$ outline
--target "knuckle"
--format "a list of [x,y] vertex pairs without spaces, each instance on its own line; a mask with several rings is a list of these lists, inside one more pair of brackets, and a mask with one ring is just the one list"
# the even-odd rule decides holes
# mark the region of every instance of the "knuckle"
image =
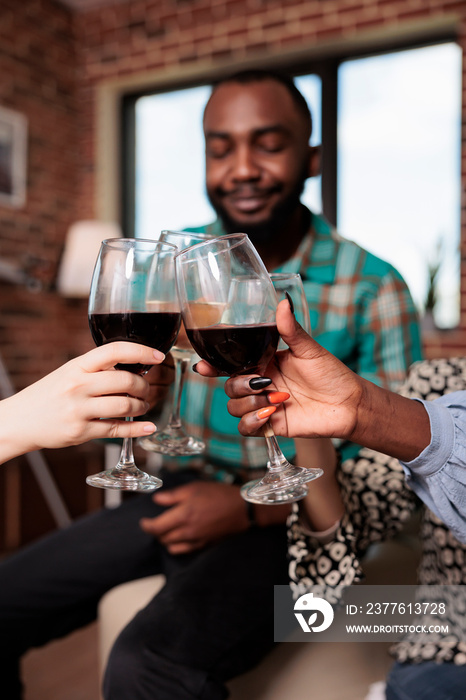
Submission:
[[120,396],[119,399],[119,414],[123,416],[127,415],[131,412],[132,402],[129,396]]
[[134,389],[135,381],[135,375],[125,371],[121,373],[121,389],[127,393],[132,393]]
[[238,412],[237,403],[235,399],[230,399],[227,404],[227,407],[228,413],[234,417],[241,417],[241,413]]
[[65,440],[68,445],[73,445],[79,442],[81,442],[84,435],[86,426],[83,421],[75,422],[77,421],[71,421],[65,431]]
[[252,428],[248,423],[246,419],[242,419],[239,424],[238,428],[241,434],[246,437],[250,436],[255,435],[256,431],[256,429]]
[[109,438],[116,438],[121,437],[120,430],[121,424],[116,421],[113,421],[109,428]]

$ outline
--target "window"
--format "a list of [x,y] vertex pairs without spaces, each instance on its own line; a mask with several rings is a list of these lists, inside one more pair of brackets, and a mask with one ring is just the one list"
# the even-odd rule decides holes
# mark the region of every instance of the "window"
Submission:
[[205,195],[204,182],[205,177],[204,146],[202,127],[203,110],[210,93],[208,85],[194,88],[141,97],[135,102],[136,138],[135,235],[144,238],[157,238],[163,229],[179,230],[191,226],[201,225],[214,219],[215,215]]
[[[147,238],[157,238],[162,229],[176,230],[207,223],[215,219],[215,214],[206,197],[204,183],[205,178],[204,145],[202,118],[205,105],[210,94],[210,87],[203,86],[194,88],[141,97],[135,103],[136,158],[135,171],[135,236]],[[321,137],[320,79],[312,74],[298,79],[298,85],[308,100],[313,116],[313,127],[312,144],[320,144]],[[308,182],[304,195],[306,203],[316,211],[321,211],[320,177]]]
[[394,264],[406,280],[419,309],[423,310],[428,290],[428,270],[439,266],[435,281],[438,297],[434,310],[435,321],[441,327],[453,327],[458,323],[459,310],[460,271],[459,267],[461,116],[461,50],[455,43],[449,43],[344,62],[338,70],[338,226],[340,233]]
[[[296,83],[309,102],[314,122],[312,144],[321,143],[323,112],[325,116],[323,164],[327,202],[327,216],[336,221],[340,233],[394,264],[406,280],[420,311],[424,310],[428,289],[428,272],[433,270],[437,301],[434,311],[435,321],[441,327],[452,327],[458,323],[460,278],[459,262],[461,117],[461,50],[453,41],[439,44],[389,52],[379,55],[351,58],[335,58],[315,64],[311,73],[305,66],[296,66]],[[134,124],[134,134],[129,134],[129,172],[134,172],[134,180],[127,184],[127,192],[134,197],[134,207],[127,205],[126,228],[137,236],[156,238],[163,228],[179,229],[208,223],[216,217],[204,192],[204,147],[202,131],[202,113],[210,92],[210,86],[199,86],[162,93],[129,98],[125,110],[132,112],[127,124]],[[302,200],[314,211],[322,211],[321,177],[308,181]]]

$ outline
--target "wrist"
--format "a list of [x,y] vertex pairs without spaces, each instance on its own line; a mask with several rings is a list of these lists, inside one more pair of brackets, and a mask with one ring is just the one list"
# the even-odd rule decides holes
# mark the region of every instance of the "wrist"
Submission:
[[291,505],[287,504],[277,505],[269,506],[271,505],[251,504],[253,506],[255,523],[257,527],[266,527],[271,525],[282,524],[286,523],[287,518],[291,512]]
[[431,437],[429,417],[423,404],[367,382],[362,382],[365,389],[365,395],[360,403],[357,423],[351,439],[356,443],[374,450],[379,451],[406,462],[415,458],[429,444]]
[[300,512],[305,514],[307,522],[312,530],[320,532],[326,530],[332,526],[343,517],[345,510],[340,487],[335,477],[328,483],[319,488],[312,488],[318,484],[311,484],[308,493],[300,505]]
[[24,415],[16,409],[21,407],[16,398],[17,394],[0,401],[0,464],[27,452],[37,449],[32,439],[32,431],[28,425],[25,430],[25,424]]

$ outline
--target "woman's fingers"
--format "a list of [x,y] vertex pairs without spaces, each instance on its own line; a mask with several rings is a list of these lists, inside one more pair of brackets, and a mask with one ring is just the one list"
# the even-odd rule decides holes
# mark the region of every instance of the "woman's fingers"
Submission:
[[83,369],[88,372],[96,372],[113,368],[116,364],[121,363],[159,364],[164,361],[165,356],[159,351],[140,344],[122,341],[118,341],[95,348],[84,355],[80,359],[80,364]]
[[105,419],[109,418],[132,417],[143,415],[149,410],[149,403],[144,400],[125,395],[118,395],[116,396],[107,396],[95,397],[87,402],[85,418],[91,420],[95,418],[100,418]]
[[265,391],[263,390],[272,386],[272,380],[266,377],[261,377],[257,375],[239,375],[241,376],[232,377],[227,380],[225,384],[225,392],[229,398],[234,399],[252,395],[256,395]]
[[150,389],[149,383],[141,376],[122,370],[109,370],[91,374],[87,381],[89,393],[93,396],[103,396],[119,394],[127,394],[134,397],[145,400],[148,398]]
[[218,372],[207,362],[204,360],[200,360],[192,367],[193,371],[203,376],[208,377],[216,377],[220,376]]
[[235,417],[240,418],[246,414],[259,410],[263,408],[270,407],[270,404],[266,395],[264,393],[259,395],[252,395],[241,398],[230,399],[227,404],[228,413]]
[[108,438],[135,438],[149,435],[156,431],[156,426],[152,422],[146,421],[136,421],[100,420],[95,422],[92,427],[89,439]]
[[244,414],[238,425],[238,429],[241,434],[246,437],[262,435],[261,429],[277,409],[277,406],[269,406]]

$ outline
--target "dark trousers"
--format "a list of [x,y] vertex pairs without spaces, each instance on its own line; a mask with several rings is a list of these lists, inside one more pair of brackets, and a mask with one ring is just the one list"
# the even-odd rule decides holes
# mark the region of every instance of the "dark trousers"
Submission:
[[[137,578],[162,573],[167,577],[166,585],[144,610],[137,614],[117,639],[110,656],[104,683],[105,700],[215,700],[227,697],[225,681],[253,667],[273,647],[273,585],[288,583],[285,526],[254,528],[189,555],[172,556],[152,537],[142,532],[138,524],[140,517],[156,517],[163,509],[152,502],[150,495],[130,496],[118,509],[104,510],[81,519],[65,530],[58,531],[0,563],[0,659],[3,697],[9,700],[20,699],[19,658],[29,649],[65,635],[95,619],[98,602],[104,593],[115,585]],[[167,488],[191,480],[193,476],[182,473],[164,477]]]
[[419,664],[403,664],[395,663],[388,676],[386,694],[387,700],[464,700],[466,696],[466,666],[449,663],[436,663],[427,661]]

